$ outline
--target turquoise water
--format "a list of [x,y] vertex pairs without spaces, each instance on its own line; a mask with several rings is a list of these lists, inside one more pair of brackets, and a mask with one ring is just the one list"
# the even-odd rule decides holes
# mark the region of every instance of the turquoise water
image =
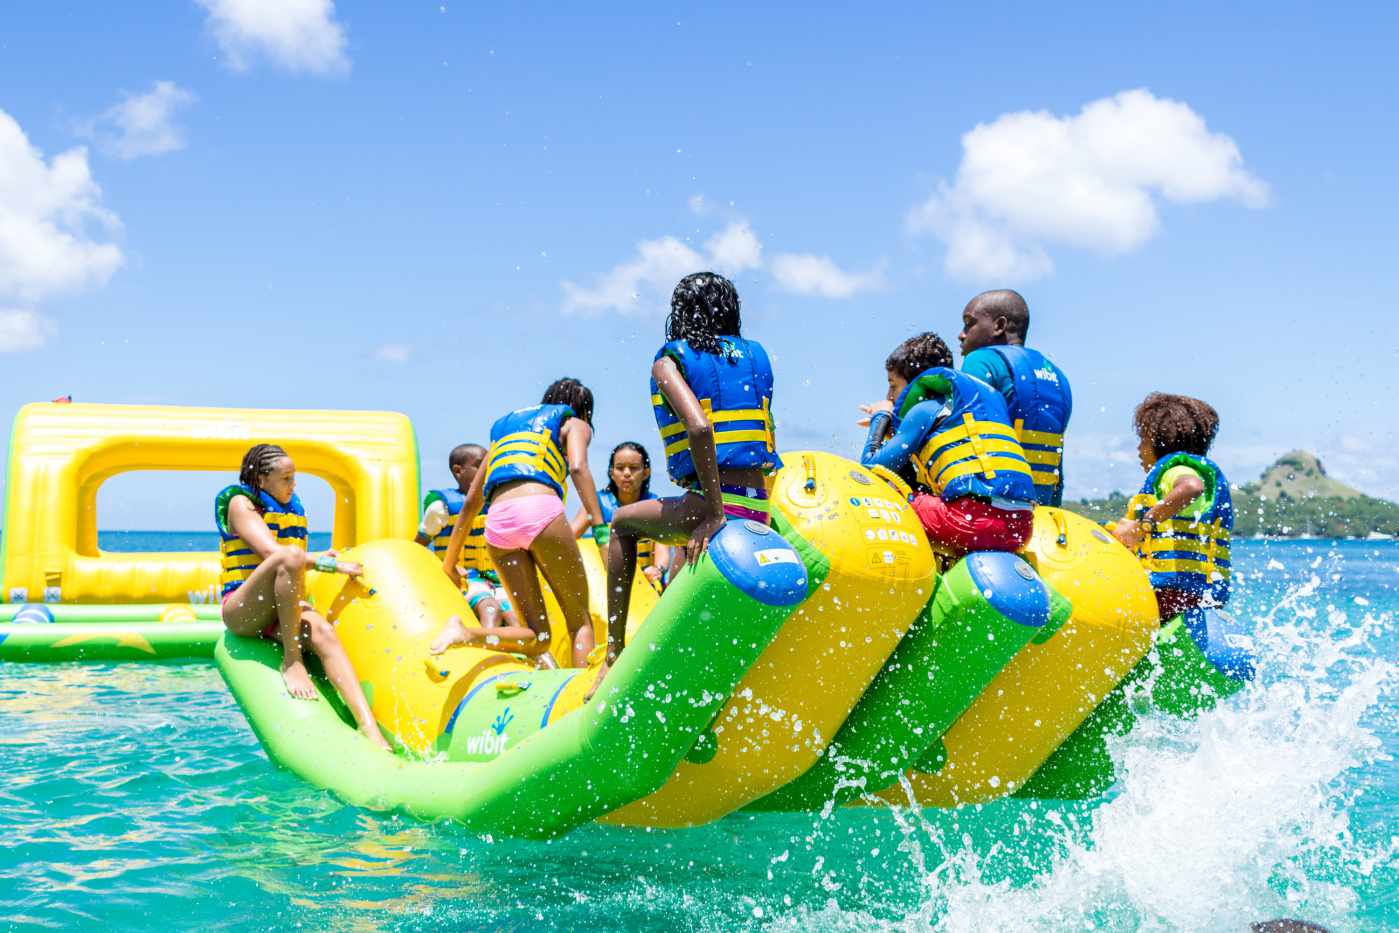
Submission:
[[[231,928],[305,925],[328,929],[557,928],[732,930],[737,928],[818,929],[1244,930],[1252,920],[1285,915],[1308,918],[1337,930],[1399,929],[1399,719],[1393,702],[1399,683],[1399,543],[1311,542],[1241,543],[1235,551],[1245,585],[1234,607],[1253,621],[1265,658],[1261,683],[1193,723],[1149,718],[1113,749],[1124,777],[1108,798],[1079,806],[1013,801],[949,812],[871,806],[820,814],[737,816],[694,830],[649,832],[591,826],[550,844],[478,838],[453,825],[432,825],[352,808],[270,766],[212,665],[0,665],[0,925]],[[208,546],[197,534],[186,547]]]

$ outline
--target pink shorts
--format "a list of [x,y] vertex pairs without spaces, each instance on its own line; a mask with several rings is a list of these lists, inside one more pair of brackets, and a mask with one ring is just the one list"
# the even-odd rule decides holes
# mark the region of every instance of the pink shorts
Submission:
[[563,500],[553,495],[541,494],[517,497],[492,504],[487,515],[484,536],[488,545],[503,550],[527,550],[539,534],[553,521],[564,514]]

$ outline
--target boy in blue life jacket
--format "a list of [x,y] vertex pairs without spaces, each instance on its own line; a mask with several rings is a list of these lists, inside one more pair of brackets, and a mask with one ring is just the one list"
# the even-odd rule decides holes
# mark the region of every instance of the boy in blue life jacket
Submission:
[[965,306],[962,314],[963,328],[959,338],[963,359],[961,371],[978,378],[995,388],[1004,397],[1010,418],[1032,470],[1037,503],[1056,506],[1062,503],[1064,437],[1072,411],[1072,393],[1066,374],[1039,351],[1024,346],[1030,322],[1029,310],[1024,298],[1015,290],[1003,289],[980,293]]
[[1225,605],[1230,595],[1230,540],[1234,517],[1229,484],[1220,467],[1206,456],[1219,429],[1219,414],[1204,401],[1185,396],[1151,392],[1137,408],[1134,415],[1140,462],[1147,475],[1139,493],[1130,502],[1128,514],[1113,526],[1113,534],[1140,557],[1155,590],[1162,622],[1193,608]]
[[[415,540],[435,552],[440,558],[446,552],[457,518],[466,500],[466,494],[485,457],[486,448],[474,443],[466,443],[453,448],[449,455],[449,470],[457,483],[456,487],[430,490],[424,498],[422,520]],[[461,553],[460,570],[463,589],[469,605],[484,629],[491,629],[501,624],[501,617],[512,612],[508,596],[497,578],[484,545],[485,511],[477,515]]]
[[1023,547],[1033,530],[1034,487],[1030,468],[1010,423],[1002,396],[981,380],[952,369],[952,354],[940,337],[928,331],[905,340],[885,361],[889,392],[885,400],[861,407],[869,417],[869,435],[860,461],[867,466],[879,465],[896,472],[912,463],[920,489],[911,503],[932,543],[957,556],[974,551],[1015,551]]

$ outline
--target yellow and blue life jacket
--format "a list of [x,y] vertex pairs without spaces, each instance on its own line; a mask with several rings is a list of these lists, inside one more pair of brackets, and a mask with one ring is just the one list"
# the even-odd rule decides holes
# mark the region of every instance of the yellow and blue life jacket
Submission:
[[484,486],[485,503],[489,504],[494,490],[505,482],[529,480],[545,484],[554,490],[561,498],[565,498],[568,472],[562,446],[561,431],[564,424],[576,415],[570,406],[559,404],[540,404],[508,413],[495,422],[490,433],[490,444],[484,467],[487,471]]
[[294,493],[287,504],[280,503],[263,490],[236,484],[224,488],[216,497],[214,505],[214,517],[221,540],[220,548],[221,554],[220,600],[235,591],[261,563],[262,559],[247,542],[233,532],[228,523],[228,507],[232,499],[240,495],[249,498],[258,508],[265,523],[279,546],[289,545],[307,549],[307,524],[304,510],[298,497]]
[[[494,569],[486,549],[484,537],[487,509],[483,507],[474,520],[459,557],[458,566],[464,571],[474,570],[483,574],[493,573]],[[451,519],[430,542],[431,549],[440,556],[446,552],[454,529],[456,520],[466,501],[465,495],[455,488],[430,490],[423,501],[423,513],[435,502],[440,500],[447,509]]]
[[942,366],[925,371],[909,383],[894,404],[894,429],[916,405],[937,405],[943,409],[913,458],[919,482],[947,501],[970,495],[1028,503],[1035,501],[1035,492],[1029,463],[1011,425],[1003,398],[998,392],[981,380]]
[[1011,380],[1009,385],[994,386],[1006,401],[1010,422],[1016,431],[1026,458],[1031,467],[1036,499],[1040,504],[1057,505],[1062,501],[1064,436],[1072,411],[1072,393],[1066,375],[1040,352],[1023,346],[1000,345],[982,348],[1000,355],[1010,370]]
[[1203,477],[1209,507],[1196,517],[1176,517],[1160,522],[1139,548],[1138,554],[1154,588],[1172,588],[1195,592],[1207,590],[1219,605],[1227,602],[1231,589],[1230,541],[1234,520],[1234,512],[1228,482],[1219,466],[1206,457],[1180,452],[1161,457],[1148,473],[1139,495],[1133,499],[1134,518],[1138,518],[1158,501],[1157,486],[1162,475],[1174,466],[1189,465]]
[[[620,506],[614,492],[610,489],[605,488],[598,490],[598,498],[605,524],[610,525],[616,511]],[[638,569],[653,565],[655,559],[654,554],[655,544],[654,540],[641,537],[638,541],[637,556],[637,565]],[[659,498],[655,493],[648,491],[637,501],[653,500]],[[584,533],[584,537],[593,538],[593,531],[591,528]]]
[[[771,405],[774,373],[765,350],[758,342],[736,337],[721,337],[722,353],[706,353],[695,350],[684,340],[669,341],[660,348],[654,359],[672,358],[712,424],[719,469],[761,468],[772,472],[783,465],[775,449]],[[654,377],[650,382],[651,404],[665,449],[667,470],[672,480],[683,488],[691,485],[697,476],[685,425],[666,401]]]

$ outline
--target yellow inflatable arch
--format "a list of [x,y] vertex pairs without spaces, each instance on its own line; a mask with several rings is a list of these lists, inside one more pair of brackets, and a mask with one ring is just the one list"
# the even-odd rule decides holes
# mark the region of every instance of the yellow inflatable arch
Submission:
[[[302,471],[327,480],[337,497],[331,542],[339,549],[380,538],[412,539],[417,527],[419,475],[415,434],[407,416],[386,412],[261,410],[158,406],[40,403],[24,406],[14,421],[0,558],[0,596],[10,602],[40,601],[74,603],[213,602],[219,571],[218,553],[102,553],[97,547],[96,498],[98,488],[115,474],[146,470],[216,471],[233,483],[243,454],[253,443],[272,442],[284,446]],[[218,481],[211,478],[209,509]]]

